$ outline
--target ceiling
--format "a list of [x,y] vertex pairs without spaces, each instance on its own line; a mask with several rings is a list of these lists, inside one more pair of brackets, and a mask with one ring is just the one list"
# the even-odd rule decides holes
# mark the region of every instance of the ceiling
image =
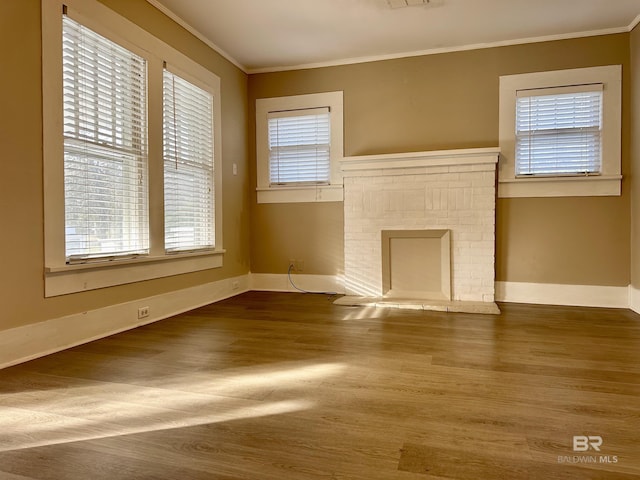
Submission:
[[428,4],[397,8],[404,0],[147,0],[249,73],[340,64],[508,44],[522,43],[535,40],[564,38],[629,31],[640,19],[640,0],[429,0]]

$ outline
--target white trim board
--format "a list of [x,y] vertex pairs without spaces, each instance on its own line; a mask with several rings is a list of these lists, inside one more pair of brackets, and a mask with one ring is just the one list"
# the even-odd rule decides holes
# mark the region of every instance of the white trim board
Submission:
[[[0,369],[21,363],[78,345],[157,321],[212,303],[252,290],[288,292],[299,292],[289,283],[288,274],[249,274],[141,299],[6,330],[0,332]],[[496,282],[496,300],[506,302],[625,308],[630,308],[640,314],[640,288],[624,287],[567,285],[509,282]],[[308,291],[345,293],[344,280],[340,275],[321,275],[293,274],[292,278],[298,287]],[[143,319],[137,319],[137,311],[140,306],[149,306],[150,316]]]
[[[632,287],[548,284],[517,282],[495,282],[495,289],[496,301],[511,303],[524,303],[554,305],[614,308],[631,308],[640,314],[640,290],[632,290]],[[335,292],[339,294],[345,294],[344,278],[338,275],[324,275],[292,274],[292,278],[296,286],[304,290],[316,292]],[[290,284],[287,274],[250,273],[249,290],[262,291],[291,292],[300,292]],[[635,297],[635,309],[633,301]]]
[[[340,276],[332,275],[291,274],[293,281],[298,288],[309,292],[326,293],[330,292],[332,293],[345,294],[344,279]],[[289,283],[288,274],[277,274],[251,273],[249,282],[250,290],[263,291],[290,292],[301,292]]]
[[640,288],[635,288],[632,284],[629,287],[629,308],[640,315]]
[[[102,308],[70,315],[10,329],[0,332],[0,369],[24,362],[143,325],[155,322],[248,291],[249,274],[209,283]],[[138,307],[149,306],[150,316],[138,320]]]
[[496,301],[502,302],[576,306],[618,308],[629,308],[629,287],[580,285],[550,284],[515,282],[507,282],[495,281],[495,288]]
[[257,68],[245,68],[248,75],[257,74],[301,70],[330,67],[366,63],[415,57],[468,51],[538,43],[616,34],[630,32],[632,23],[626,27],[618,27],[606,29],[543,36],[473,44],[427,49],[414,51],[349,58],[321,62],[284,66]]

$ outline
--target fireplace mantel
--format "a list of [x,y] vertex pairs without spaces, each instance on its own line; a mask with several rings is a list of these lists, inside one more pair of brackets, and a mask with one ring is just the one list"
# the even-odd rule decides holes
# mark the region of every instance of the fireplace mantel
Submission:
[[341,169],[344,175],[350,176],[364,174],[368,171],[375,171],[391,169],[408,169],[430,167],[466,166],[488,164],[496,164],[499,158],[500,150],[497,146],[488,148],[462,149],[417,152],[382,154],[344,157],[341,162]]

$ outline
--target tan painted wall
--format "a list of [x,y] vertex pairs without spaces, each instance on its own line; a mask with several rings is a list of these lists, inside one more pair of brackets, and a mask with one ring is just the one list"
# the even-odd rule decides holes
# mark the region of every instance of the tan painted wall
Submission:
[[[291,257],[305,262],[305,273],[331,274],[343,271],[342,204],[255,205],[255,153],[253,121],[255,98],[336,90],[345,91],[345,153],[349,155],[448,148],[497,146],[498,98],[498,75],[542,70],[622,63],[625,69],[624,100],[629,102],[629,34],[412,58],[347,66],[259,75],[247,76],[143,0],[101,0],[107,5],[218,74],[222,80],[223,136],[224,242],[226,250],[224,268],[47,299],[43,296],[43,236],[40,0],[5,0],[0,18],[0,37],[5,45],[21,45],[4,51],[3,70],[12,74],[0,76],[0,137],[2,174],[0,178],[0,216],[3,234],[0,238],[0,330],[180,289],[246,273],[250,269],[255,272],[284,273]],[[611,285],[628,285],[630,276],[630,201],[629,108],[625,108],[623,127],[623,197],[595,198],[501,200],[498,205],[498,280]],[[640,285],[640,257],[636,235],[634,246],[635,285]],[[640,47],[638,29],[631,36],[636,58]],[[635,143],[635,164],[640,171],[640,146]],[[231,176],[231,164],[238,163],[239,175]],[[633,112],[640,112],[636,95]],[[634,77],[637,92],[640,75]]]
[[[42,128],[40,0],[3,0],[0,18],[0,42],[6,46],[3,55],[3,74],[0,78],[0,136],[2,173],[0,177],[0,214],[2,233],[0,240],[0,330],[146,297],[247,273],[249,269],[249,205],[247,117],[247,76],[190,34],[163,15],[144,0],[102,0],[105,4],[194,59],[221,77],[223,121],[223,171],[224,245],[227,250],[223,268],[53,298],[45,299],[43,284],[43,223]],[[235,161],[239,166],[239,176],[231,176],[231,165]]]
[[[614,35],[426,56],[335,67],[251,75],[249,80],[250,119],[254,119],[255,98],[344,90],[345,155],[498,146],[498,88],[500,75],[611,64],[624,64],[624,102],[629,100],[629,34]],[[629,284],[630,188],[625,180],[621,197],[598,198],[506,199],[498,201],[497,226],[497,279],[502,281],[625,286]],[[317,272],[308,267],[306,273],[340,273],[343,268],[342,255],[327,252],[342,252],[342,204],[306,204],[295,207],[279,205],[255,205],[255,192],[251,192],[253,202],[251,255],[253,272],[283,273],[293,250],[309,265],[319,265]],[[629,175],[629,109],[624,108],[622,174]],[[295,243],[297,232],[304,232],[306,238],[322,237],[325,241],[320,249],[315,242]],[[251,147],[252,186],[255,186],[255,148]],[[296,221],[287,220],[291,208],[296,208]],[[256,134],[253,126],[250,135],[252,142]],[[277,228],[271,222],[278,218]]]
[[631,59],[632,78],[631,95],[631,164],[631,172],[630,179],[632,194],[631,219],[631,227],[632,231],[631,242],[631,282],[635,289],[640,290],[640,26],[637,26],[631,33],[631,51],[630,55]]

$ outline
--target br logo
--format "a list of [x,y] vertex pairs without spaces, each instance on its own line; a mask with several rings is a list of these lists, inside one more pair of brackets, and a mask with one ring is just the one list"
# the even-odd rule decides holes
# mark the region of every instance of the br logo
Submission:
[[578,436],[573,436],[573,451],[579,452],[583,452],[592,449],[599,452],[602,444],[603,440],[601,436],[584,436],[580,435]]

